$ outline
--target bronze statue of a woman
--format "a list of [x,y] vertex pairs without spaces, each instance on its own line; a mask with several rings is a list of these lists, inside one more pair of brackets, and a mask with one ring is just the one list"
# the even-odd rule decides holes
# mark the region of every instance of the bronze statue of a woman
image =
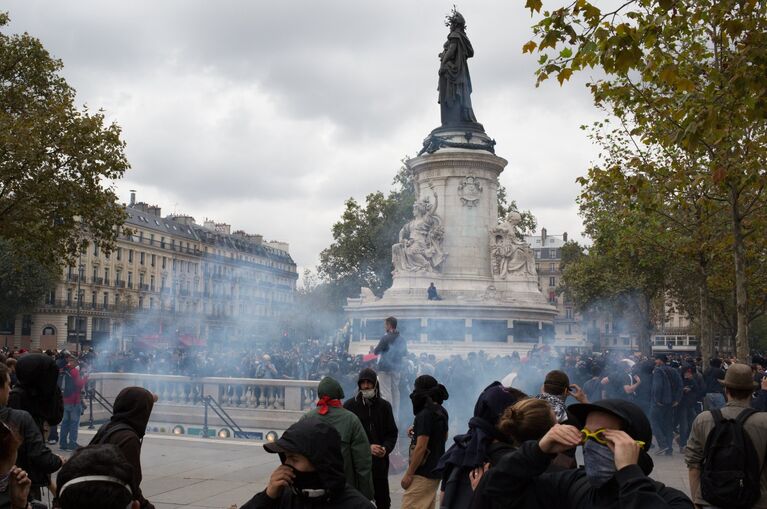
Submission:
[[454,9],[451,15],[447,17],[446,24],[451,30],[439,56],[441,62],[439,72],[439,80],[438,85],[439,97],[438,101],[441,106],[441,116],[442,126],[447,126],[477,122],[473,111],[470,97],[472,88],[467,59],[473,57],[474,52],[471,44],[465,32],[466,24],[462,15]]

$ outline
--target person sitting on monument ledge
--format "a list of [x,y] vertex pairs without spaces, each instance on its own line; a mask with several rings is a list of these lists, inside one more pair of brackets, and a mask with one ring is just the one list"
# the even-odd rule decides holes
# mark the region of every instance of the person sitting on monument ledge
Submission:
[[439,296],[436,288],[434,282],[431,282],[429,287],[427,290],[427,294],[428,300],[441,300],[443,299]]

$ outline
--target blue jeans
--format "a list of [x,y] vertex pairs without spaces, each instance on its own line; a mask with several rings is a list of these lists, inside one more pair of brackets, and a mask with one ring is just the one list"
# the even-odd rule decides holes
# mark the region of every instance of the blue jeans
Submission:
[[75,447],[77,442],[79,425],[81,414],[81,403],[75,404],[65,404],[64,409],[63,418],[61,422],[60,437],[60,448],[68,448]]
[[704,398],[704,410],[711,410],[720,409],[725,406],[725,398],[724,394],[720,393],[707,393]]

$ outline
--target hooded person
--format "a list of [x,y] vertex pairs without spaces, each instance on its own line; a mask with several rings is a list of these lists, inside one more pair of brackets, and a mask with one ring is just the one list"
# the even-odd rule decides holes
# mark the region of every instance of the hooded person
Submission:
[[134,499],[138,501],[141,509],[154,509],[153,504],[146,500],[141,491],[142,472],[140,459],[142,442],[153,407],[157,397],[146,389],[139,387],[127,387],[122,390],[115,399],[112,418],[101,427],[88,445],[103,444],[112,444],[117,446],[125,457],[132,468],[133,474],[131,489]]
[[414,380],[414,389],[410,396],[413,409],[414,419],[411,436],[410,455],[408,467],[400,483],[405,492],[402,499],[402,506],[411,509],[426,509],[434,506],[438,486],[439,487],[441,475],[435,469],[439,460],[445,452],[445,444],[447,440],[449,416],[442,404],[449,396],[447,389],[430,375],[422,375]]
[[374,499],[374,491],[372,477],[372,461],[370,444],[362,424],[355,414],[343,407],[344,392],[339,383],[331,377],[324,377],[319,383],[317,391],[319,397],[316,408],[306,412],[302,418],[314,417],[334,427],[341,437],[341,449],[346,479],[349,484],[360,492],[369,500]]
[[17,362],[16,369],[17,383],[12,390],[8,402],[8,406],[15,409],[24,410],[30,414],[39,428],[41,435],[45,436],[44,430],[46,423],[52,426],[57,425],[62,421],[64,409],[62,393],[58,386],[59,368],[53,358],[43,354],[34,353],[22,356]]
[[344,408],[354,413],[362,424],[370,444],[370,453],[372,457],[372,478],[377,509],[388,509],[391,503],[388,480],[389,466],[389,454],[394,450],[397,440],[398,430],[390,403],[380,397],[376,371],[370,368],[364,368],[359,374],[357,382],[358,391],[354,398],[347,400],[344,404]]
[[[684,493],[649,478],[654,463],[646,452],[652,441],[651,425],[640,407],[626,400],[608,399],[593,403],[571,405],[568,410],[584,428],[560,424],[553,426],[539,441],[531,440],[505,456],[496,466],[485,474],[484,495],[493,501],[493,507],[520,509],[524,508],[555,507],[559,509],[597,509],[694,508],[691,501]],[[546,471],[555,455],[579,445],[583,445],[584,467],[547,473]]]
[[344,461],[342,454],[342,440],[336,428],[314,416],[304,418],[289,427],[277,441],[263,445],[266,452],[278,454],[282,464],[272,473],[266,488],[243,505],[240,509],[300,509],[304,508],[373,509],[370,501],[347,483]]
[[470,506],[473,494],[469,480],[469,473],[475,468],[483,465],[489,461],[493,444],[507,442],[508,437],[496,427],[504,410],[526,396],[520,390],[504,387],[500,382],[496,381],[483,390],[475,404],[473,416],[468,423],[469,428],[466,434],[456,435],[453,444],[439,460],[435,472],[441,473],[444,494],[440,507],[445,508],[465,508]]
[[26,472],[31,480],[30,499],[41,500],[41,488],[49,486],[50,474],[60,469],[63,463],[60,457],[52,453],[45,443],[36,423],[27,411],[9,408],[7,404],[11,390],[9,372],[7,366],[0,364],[0,421],[16,431],[21,442],[18,448],[18,454],[15,464]]

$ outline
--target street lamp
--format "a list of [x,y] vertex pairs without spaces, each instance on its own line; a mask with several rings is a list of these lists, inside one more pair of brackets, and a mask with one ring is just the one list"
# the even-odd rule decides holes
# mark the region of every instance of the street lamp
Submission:
[[78,273],[77,296],[76,321],[75,326],[76,342],[77,340],[76,348],[76,352],[79,356],[81,349],[80,329],[81,311],[82,303],[81,282],[84,275],[84,266],[82,263],[82,250],[81,248],[78,263]]

